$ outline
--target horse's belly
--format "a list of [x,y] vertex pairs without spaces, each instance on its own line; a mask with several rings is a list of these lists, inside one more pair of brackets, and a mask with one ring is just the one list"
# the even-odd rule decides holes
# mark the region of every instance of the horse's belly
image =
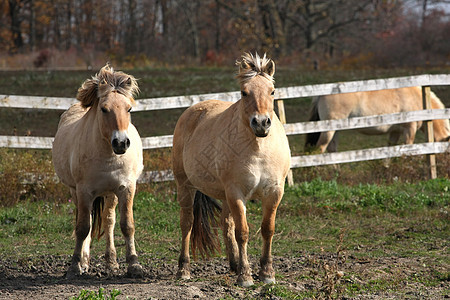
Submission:
[[206,166],[204,161],[196,161],[196,164],[188,164],[185,170],[188,179],[192,185],[205,194],[209,196],[217,199],[224,200],[225,196],[224,188],[217,172],[213,169],[211,169]]

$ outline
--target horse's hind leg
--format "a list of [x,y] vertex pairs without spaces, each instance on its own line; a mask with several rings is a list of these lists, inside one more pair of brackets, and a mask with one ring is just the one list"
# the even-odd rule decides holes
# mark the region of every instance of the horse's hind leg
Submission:
[[182,234],[182,238],[180,254],[178,264],[178,268],[177,277],[183,279],[190,279],[190,265],[189,246],[193,223],[194,219],[193,210],[194,195],[195,191],[187,187],[191,184],[185,182],[180,184],[177,177],[177,197],[180,207],[180,225]]
[[275,220],[277,208],[282,198],[284,189],[282,185],[281,185],[278,191],[270,197],[263,199],[262,203],[263,213],[263,217],[261,225],[261,232],[263,240],[262,253],[260,260],[260,268],[259,276],[260,280],[265,283],[275,283],[275,273],[273,269],[272,262],[273,260],[271,255],[272,239],[274,234],[275,228]]
[[239,251],[235,236],[235,226],[234,221],[226,201],[224,201],[222,207],[222,215],[221,217],[222,221],[223,235],[226,247],[227,257],[230,265],[230,269],[235,272],[239,271],[238,270],[239,255]]
[[88,194],[78,190],[77,192],[72,194],[72,196],[76,195],[77,212],[75,233],[76,239],[76,243],[72,259],[71,265],[67,273],[67,277],[71,278],[72,277],[80,275],[88,270],[89,258],[89,254],[90,238],[89,238],[91,230],[91,213],[92,205],[90,198]]
[[[317,143],[317,147],[319,148],[321,153],[323,153],[327,150],[328,146],[334,137],[335,131],[329,131],[327,132],[322,132]],[[337,149],[337,146],[336,147]]]
[[417,123],[418,122],[412,122],[407,125],[410,125],[406,127],[404,132],[405,140],[405,144],[413,144],[414,142],[416,133],[418,128]]
[[131,183],[128,187],[119,192],[118,193],[120,216],[120,224],[121,230],[125,240],[126,248],[126,261],[128,264],[127,275],[134,277],[139,277],[143,276],[143,271],[142,267],[138,262],[137,254],[135,248],[135,243],[134,239],[135,229],[133,214],[133,202],[135,193],[136,185],[135,183]]
[[109,195],[105,197],[105,206],[103,210],[102,216],[106,242],[105,258],[108,269],[114,272],[119,269],[119,264],[117,263],[117,259],[116,250],[114,244],[114,232],[115,220],[116,216],[115,209],[119,199],[114,195]]

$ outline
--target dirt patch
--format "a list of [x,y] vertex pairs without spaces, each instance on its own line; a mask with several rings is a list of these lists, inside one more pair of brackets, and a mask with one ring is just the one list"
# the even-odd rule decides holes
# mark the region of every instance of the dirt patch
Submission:
[[[291,257],[274,257],[274,264],[277,274],[277,289],[263,285],[255,278],[255,287],[244,289],[235,285],[236,276],[229,272],[228,265],[224,258],[217,258],[207,261],[199,261],[192,264],[193,279],[189,281],[180,281],[175,278],[177,265],[176,261],[142,255],[140,261],[144,268],[144,277],[139,279],[125,277],[126,264],[120,261],[121,268],[118,274],[108,274],[100,257],[92,259],[90,273],[75,280],[65,280],[65,274],[70,262],[70,256],[44,256],[14,260],[0,259],[0,299],[68,299],[79,294],[82,289],[94,291],[104,288],[107,293],[115,289],[121,292],[117,299],[183,299],[196,298],[203,299],[234,298],[265,299],[291,298],[296,295],[307,298],[325,298],[329,296],[350,299],[392,299],[397,298],[420,299],[441,299],[449,297],[450,283],[445,278],[438,284],[429,285],[426,280],[420,280],[427,277],[429,272],[446,273],[445,266],[440,270],[428,267],[426,262],[412,258],[394,258],[362,259],[354,257],[339,258],[334,254],[309,255],[300,253]],[[257,261],[252,259],[251,263],[255,274],[258,269]]]

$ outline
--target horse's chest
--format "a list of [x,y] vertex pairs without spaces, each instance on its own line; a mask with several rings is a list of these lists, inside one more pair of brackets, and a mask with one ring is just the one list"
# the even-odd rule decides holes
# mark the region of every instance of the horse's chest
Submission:
[[78,182],[90,183],[96,186],[96,189],[101,190],[113,190],[125,185],[127,185],[133,172],[132,171],[134,166],[123,159],[114,159],[108,160],[102,159],[98,159],[94,157],[89,158],[85,157],[83,161],[81,157],[82,162],[74,169],[74,177],[78,177]]
[[247,173],[235,173],[236,178],[240,178],[237,182],[238,185],[241,185],[241,190],[247,200],[252,199],[264,198],[268,196],[279,189],[279,183],[280,179],[278,175],[271,170],[271,166],[263,159],[261,159],[252,161],[247,167],[248,171]]

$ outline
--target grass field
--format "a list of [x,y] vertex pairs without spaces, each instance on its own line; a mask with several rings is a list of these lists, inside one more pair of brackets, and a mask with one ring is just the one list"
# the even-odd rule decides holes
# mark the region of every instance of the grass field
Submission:
[[[448,296],[450,259],[448,254],[450,179],[440,179],[412,184],[401,183],[387,186],[364,184],[351,187],[331,181],[316,179],[287,189],[278,213],[273,252],[278,283],[266,294],[278,297],[303,299],[329,296],[350,298],[360,295],[395,295],[401,298],[407,297],[412,287],[418,295],[430,295],[434,297]],[[46,256],[58,262],[55,258],[63,256],[65,262],[55,271],[62,272],[66,267],[75,242],[71,236],[73,228],[73,206],[68,200],[64,203],[23,201],[13,207],[0,209],[0,258],[10,260],[32,272],[46,261]],[[169,183],[160,193],[139,192],[135,201],[135,212],[137,249],[145,268],[154,269],[164,268],[156,258],[160,258],[173,269],[177,264],[179,241],[178,208],[173,190]],[[250,230],[249,254],[253,263],[260,255],[261,239],[258,230],[261,219],[261,210],[259,202],[250,202],[247,207]],[[220,285],[230,285],[204,271],[198,271],[193,263],[196,280],[213,282]],[[92,242],[92,259],[101,263],[101,257],[104,250],[104,240]],[[116,239],[119,260],[123,261],[125,255],[120,230],[116,229]],[[306,291],[293,288],[293,284],[302,285],[309,284],[311,288]],[[327,292],[323,287],[331,285],[332,289]],[[249,298],[253,298],[254,294],[250,293]],[[286,271],[285,264],[290,265]]]
[[[448,153],[438,156],[438,180],[426,180],[426,163],[423,157],[396,158],[388,162],[378,161],[294,170],[295,186],[288,187],[278,212],[273,251],[278,284],[271,286],[258,285],[248,291],[234,286],[234,277],[229,275],[222,255],[207,262],[196,262],[193,266],[196,277],[192,284],[176,282],[170,272],[176,269],[179,241],[178,209],[174,183],[139,185],[134,207],[135,211],[137,249],[147,273],[144,283],[163,281],[168,286],[202,285],[203,294],[222,299],[243,298],[284,299],[345,298],[366,299],[406,298],[411,299],[440,299],[450,296],[449,270],[450,266],[449,251],[450,159]],[[8,282],[16,286],[12,297],[28,295],[18,287],[31,276],[41,278],[43,288],[49,288],[50,283],[57,282],[56,290],[67,283],[61,278],[66,270],[74,245],[72,235],[74,206],[65,187],[50,181],[41,181],[35,184],[22,185],[22,177],[28,172],[45,174],[54,172],[48,150],[0,149],[0,286],[9,291]],[[140,98],[237,90],[232,68],[174,68],[127,71],[139,78],[141,90]],[[35,95],[74,97],[80,83],[94,72],[0,72],[0,94]],[[278,68],[276,76],[276,86],[287,86],[432,73],[448,73],[449,70],[320,71],[316,72]],[[10,109],[0,108],[0,135],[17,135],[54,136],[61,111]],[[161,112],[135,112],[132,117],[142,136],[170,134],[182,110],[169,110]],[[258,230],[261,219],[260,203],[252,201],[247,204],[250,233],[249,252],[255,273],[261,246],[261,238]],[[386,145],[387,137],[369,138],[348,131],[341,135],[340,150],[367,148]],[[170,168],[170,150],[145,151],[145,170]],[[305,121],[310,99],[285,100],[288,122]],[[104,240],[93,242],[92,253],[95,267],[89,278],[105,285],[100,272]],[[293,155],[303,154],[303,136],[289,137]],[[435,91],[445,104],[450,108],[450,87],[436,87]],[[124,249],[120,231],[116,227],[116,242],[119,259],[123,265]],[[128,285],[119,285],[123,297],[135,295]],[[78,295],[81,284],[66,290],[68,295]],[[122,277],[106,279],[121,284]],[[213,268],[213,264],[223,265],[224,271]],[[420,132],[416,140],[424,140]],[[210,293],[205,284],[213,286]]]

